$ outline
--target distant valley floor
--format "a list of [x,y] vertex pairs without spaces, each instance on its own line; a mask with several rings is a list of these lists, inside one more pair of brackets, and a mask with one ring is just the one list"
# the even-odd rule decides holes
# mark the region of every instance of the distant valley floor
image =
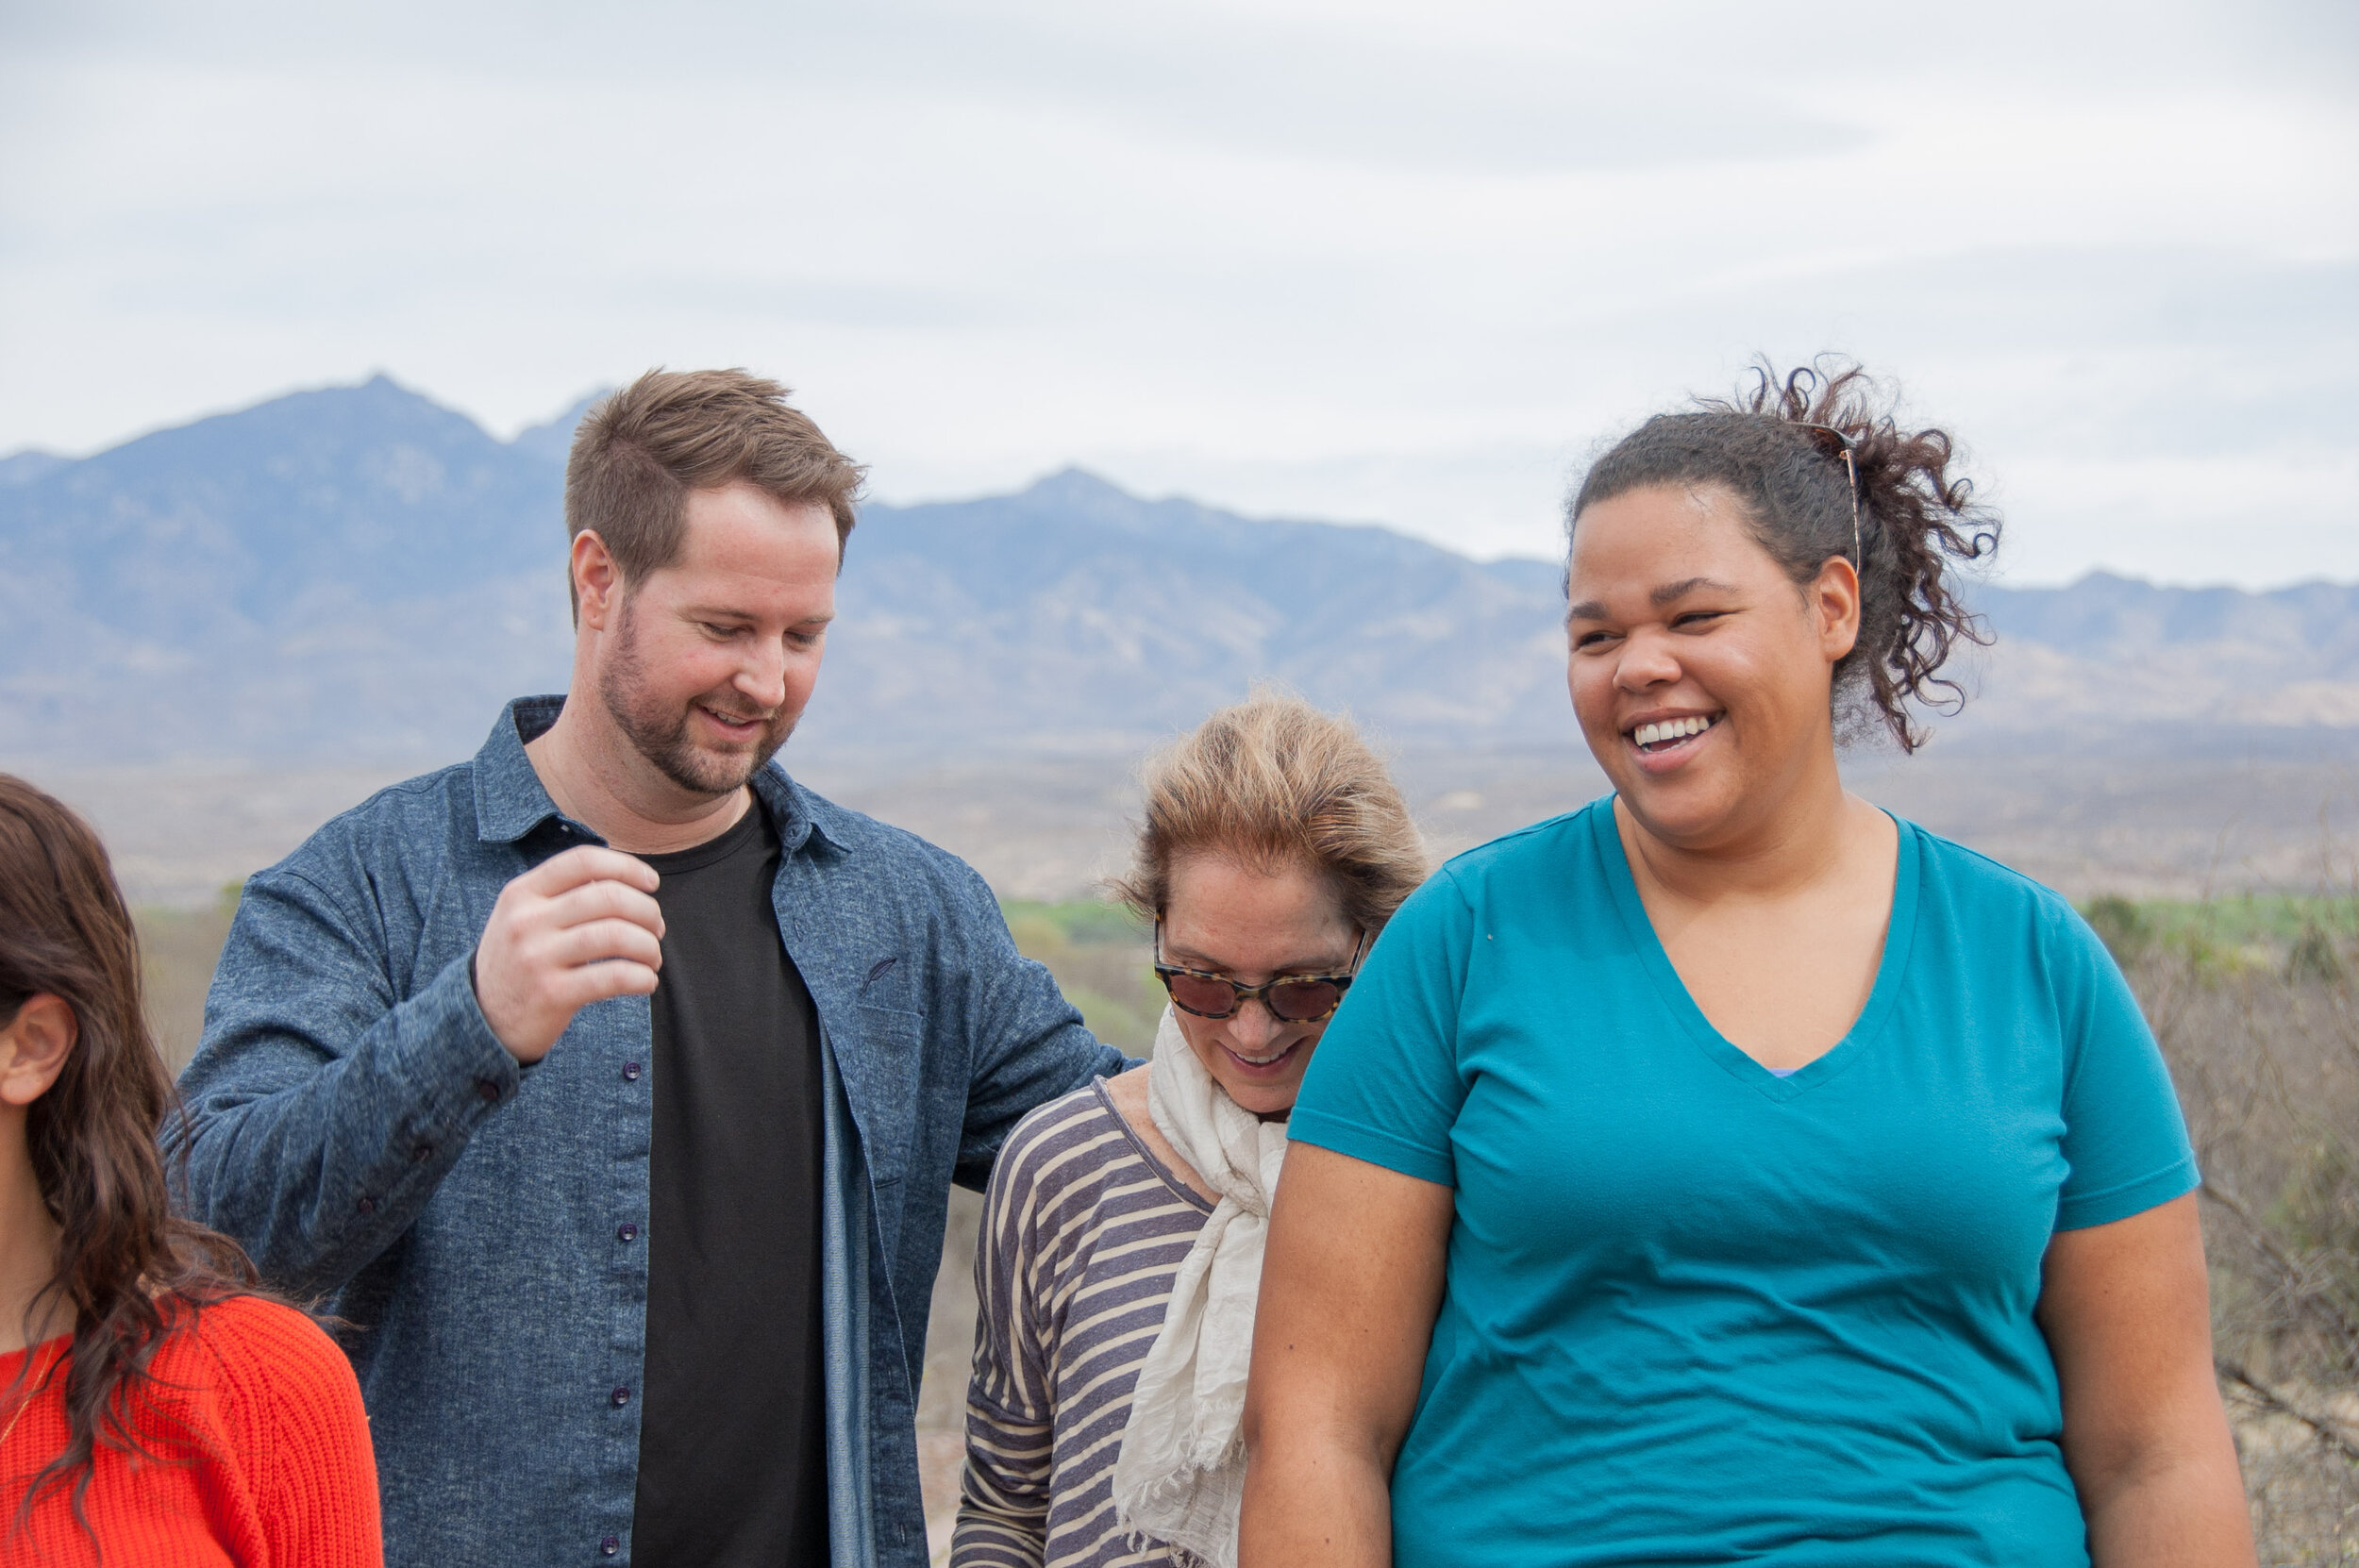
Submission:
[[[2359,868],[2359,732],[2317,730],[2233,737],[2135,732],[2116,736],[1942,738],[1916,758],[1870,752],[1849,758],[1846,776],[1866,797],[2076,896],[2186,897],[2243,891],[2351,892]],[[983,756],[958,762],[827,752],[798,757],[791,744],[787,759],[799,777],[837,800],[917,832],[969,859],[1006,898],[1087,897],[1121,864],[1136,800],[1136,754],[1076,753]],[[134,904],[195,909],[288,851],[329,817],[422,767],[216,764],[96,769],[0,759],[89,813],[106,836]],[[1436,850],[1447,855],[1603,793],[1604,778],[1585,753],[1556,749],[1408,750],[1396,768]]]

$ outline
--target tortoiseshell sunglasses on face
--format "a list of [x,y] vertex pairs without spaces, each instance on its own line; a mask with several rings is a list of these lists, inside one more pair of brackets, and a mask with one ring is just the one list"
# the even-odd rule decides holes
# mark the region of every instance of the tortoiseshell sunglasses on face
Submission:
[[1841,431],[1828,425],[1798,423],[1796,427],[1811,434],[1816,443],[1832,458],[1838,459],[1846,470],[1851,505],[1851,516],[1854,545],[1852,559],[1855,570],[1864,570],[1861,538],[1859,477],[1852,438]]
[[1154,972],[1164,985],[1175,1006],[1192,1014],[1211,1019],[1232,1018],[1246,1001],[1259,998],[1276,1020],[1296,1024],[1321,1022],[1333,1014],[1352,981],[1367,940],[1364,931],[1356,943],[1349,972],[1334,975],[1278,976],[1258,986],[1246,987],[1229,977],[1163,963],[1161,949],[1162,920],[1156,923]]

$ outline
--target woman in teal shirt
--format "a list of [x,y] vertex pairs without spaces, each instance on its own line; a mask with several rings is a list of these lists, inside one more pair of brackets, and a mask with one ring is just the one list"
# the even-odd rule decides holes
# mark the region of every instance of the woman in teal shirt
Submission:
[[1307,1076],[1272,1224],[1255,1343],[1243,1553],[1245,1568],[1612,1564],[2235,1565],[2253,1560],[2234,1450],[2213,1378],[2194,1158],[2154,1041],[2104,948],[2056,894],[1844,792],[1834,744],[1846,723],[1882,724],[1904,748],[1921,739],[1907,705],[1937,697],[1943,656],[1975,626],[1953,594],[1948,563],[1987,553],[1998,530],[1951,474],[1949,439],[1875,414],[1858,374],[1802,374],[1645,425],[1594,466],[1575,501],[1567,575],[1573,708],[1615,794],[1457,858],[1411,899],[1377,943]]

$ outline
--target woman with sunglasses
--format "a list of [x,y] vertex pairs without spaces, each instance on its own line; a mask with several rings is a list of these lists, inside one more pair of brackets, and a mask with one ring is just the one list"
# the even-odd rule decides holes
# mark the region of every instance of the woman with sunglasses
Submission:
[[1290,697],[1263,696],[1220,712],[1149,765],[1135,865],[1120,891],[1155,930],[1155,969],[1170,994],[1150,1063],[1038,1109],[1012,1132],[992,1174],[976,1268],[980,1311],[969,1404],[967,1465],[951,1562],[961,1568],[1048,1568],[1100,1563],[1233,1562],[1244,1460],[1239,1432],[1263,1238],[1297,1085],[1367,946],[1426,871],[1421,842],[1383,765],[1346,724]]
[[58,802],[17,778],[0,773],[0,1561],[11,1564],[237,1564],[259,1568],[376,1568],[381,1561],[376,1476],[359,1385],[342,1351],[304,1314],[254,1295],[254,1272],[233,1242],[172,1215],[156,1138],[175,1093],[142,1018],[137,939],[102,847],[88,826]]
[[1912,748],[1921,737],[1907,704],[1941,696],[1943,656],[1978,629],[1957,596],[1953,563],[1987,553],[1999,525],[1971,503],[1942,432],[1900,428],[1856,373],[1764,375],[1752,397],[1652,419],[1597,461],[1572,502],[1567,575],[1570,695],[1614,795],[1455,859],[1408,903],[1373,951],[1305,1086],[1270,1236],[1247,1419],[1246,1568],[1751,1563],[1930,1568],[2230,1568],[2253,1561],[2235,1455],[2213,1376],[2196,1167],[2158,1048],[2105,948],[2056,894],[1846,792],[1835,761],[1847,720]]

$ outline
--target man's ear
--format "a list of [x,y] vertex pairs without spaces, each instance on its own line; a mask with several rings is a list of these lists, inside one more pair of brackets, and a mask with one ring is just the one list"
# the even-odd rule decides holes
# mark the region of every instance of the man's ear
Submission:
[[42,993],[27,998],[6,1027],[0,1029],[0,1104],[20,1107],[30,1105],[53,1085],[78,1038],[78,1019],[70,1004],[57,994]]
[[573,536],[569,558],[569,572],[575,598],[577,625],[608,630],[621,599],[624,584],[620,567],[594,530],[584,529]]

